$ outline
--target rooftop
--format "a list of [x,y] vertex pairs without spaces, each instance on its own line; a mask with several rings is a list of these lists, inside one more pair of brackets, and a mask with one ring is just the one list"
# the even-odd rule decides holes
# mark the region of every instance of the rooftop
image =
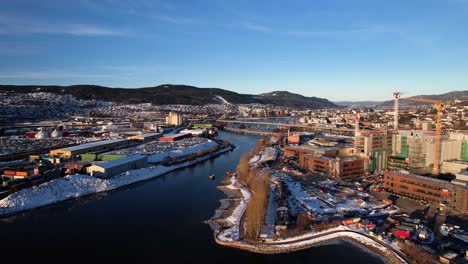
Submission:
[[186,136],[188,134],[179,133],[177,134],[167,134],[162,137],[167,138],[174,138],[182,136]]
[[144,134],[132,136],[133,137],[141,137],[146,138],[156,136],[162,135],[162,133],[146,133],[148,134]]
[[111,144],[121,142],[127,141],[127,139],[112,139],[108,140],[93,142],[79,145],[61,149],[61,150],[68,151],[74,151],[81,150],[94,147]]
[[144,159],[148,158],[144,155],[136,154],[138,155],[133,155],[123,158],[107,162],[95,165],[106,169],[121,165],[127,163],[135,161],[142,159]]
[[398,172],[390,172],[390,173],[395,175],[409,177],[409,178],[413,178],[421,180],[429,181],[435,183],[445,185],[445,184],[449,184],[450,182],[433,178],[419,175],[411,174],[406,174]]

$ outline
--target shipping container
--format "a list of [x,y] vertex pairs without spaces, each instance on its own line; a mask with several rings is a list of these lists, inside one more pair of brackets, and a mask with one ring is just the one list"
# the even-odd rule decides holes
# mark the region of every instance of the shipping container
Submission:
[[5,175],[15,175],[15,171],[12,171],[6,170],[2,173]]
[[16,171],[15,174],[15,176],[28,176],[29,173],[26,171]]
[[396,230],[395,231],[395,236],[399,238],[406,239],[410,237],[410,233],[407,231],[398,229]]

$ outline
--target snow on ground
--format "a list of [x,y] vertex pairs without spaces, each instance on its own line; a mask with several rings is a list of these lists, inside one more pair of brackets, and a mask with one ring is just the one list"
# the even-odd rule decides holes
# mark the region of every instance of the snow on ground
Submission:
[[255,166],[255,165],[266,162],[274,160],[276,160],[276,159],[278,155],[278,150],[277,148],[270,147],[263,149],[260,153],[260,155],[256,155],[254,156],[250,159],[250,163]]
[[[185,167],[210,158],[210,156],[206,156],[190,161],[172,166],[166,166],[158,165],[130,171],[117,175],[109,179],[102,179],[85,175],[76,174],[57,179],[29,188],[16,192],[5,198],[0,201],[0,215],[11,214],[54,203],[95,193],[112,190],[126,185],[156,177],[174,170]],[[230,148],[225,148],[215,153],[222,153],[230,150]],[[197,149],[203,149],[200,145]],[[206,149],[210,145],[205,145]]]
[[264,149],[259,162],[263,163],[264,162],[275,160],[276,160],[278,153],[278,152],[277,148],[269,147]]
[[[343,226],[337,226],[339,227],[329,229],[321,232],[315,233],[311,233],[291,238],[279,240],[272,242],[272,244],[280,242],[283,243],[276,246],[289,248],[290,247],[294,248],[304,246],[312,245],[329,240],[333,240],[347,237],[355,240],[363,244],[371,246],[377,248],[382,251],[388,251],[388,249],[384,246],[367,237],[363,234],[359,234],[351,232],[337,232],[330,234],[326,234],[334,231],[346,231],[350,229]],[[282,244],[286,242],[288,244]]]
[[148,162],[153,163],[160,162],[164,160],[169,158],[180,157],[188,155],[196,154],[199,150],[207,150],[214,147],[218,146],[218,145],[215,141],[209,140],[208,141],[192,146],[191,146],[187,148],[174,150],[169,152],[158,153],[153,155],[148,156]]
[[231,105],[231,103],[230,103],[222,97],[218,95],[215,95],[216,98],[220,100],[223,104],[226,104]]
[[220,232],[217,236],[218,239],[222,241],[227,242],[235,241],[239,239],[239,225],[242,217],[247,208],[248,201],[250,200],[251,194],[249,190],[245,186],[238,182],[236,177],[232,176],[230,180],[231,180],[231,184],[225,186],[230,189],[235,190],[239,189],[242,194],[242,196],[240,199],[239,205],[235,208],[230,216],[226,218],[227,222],[233,225],[233,226],[227,229]]
[[302,189],[301,184],[302,183],[296,182],[292,182],[289,178],[284,180],[284,181],[288,188],[291,192],[291,196],[296,198],[302,206],[309,210],[310,211],[318,213],[329,212],[329,213],[337,211],[335,209],[330,207],[315,197],[313,197]]

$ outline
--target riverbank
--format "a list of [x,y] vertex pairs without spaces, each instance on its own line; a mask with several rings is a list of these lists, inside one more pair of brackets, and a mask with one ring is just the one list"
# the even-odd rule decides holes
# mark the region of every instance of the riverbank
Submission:
[[[385,244],[377,241],[373,238],[344,226],[340,226],[320,232],[313,232],[286,239],[270,240],[262,242],[248,242],[240,238],[240,228],[241,220],[247,207],[247,204],[251,196],[249,190],[233,175],[223,182],[224,185],[217,187],[228,196],[229,205],[226,207],[226,198],[221,202],[221,206],[210,220],[206,221],[214,231],[214,238],[217,244],[236,248],[260,254],[276,254],[287,253],[302,250],[313,247],[321,246],[332,241],[341,240],[349,241],[356,246],[379,257],[382,261],[393,264],[402,263],[407,263],[401,255],[392,248]],[[218,210],[223,211],[220,214]]]
[[[233,149],[233,145],[227,144],[217,151],[210,153],[206,152],[204,156],[195,158],[191,157],[185,161],[170,166],[158,165],[130,171],[115,176],[109,179],[102,179],[85,175],[76,174],[50,181],[37,186],[31,187],[12,194],[4,199],[0,200],[0,217],[12,215],[36,208],[98,193],[114,190],[127,185],[157,177],[178,169],[190,166],[195,164],[218,156]],[[212,144],[207,144],[202,148],[201,146],[192,148],[188,151],[193,153],[183,152],[184,155],[190,155],[195,154],[201,149],[208,150],[213,147]]]

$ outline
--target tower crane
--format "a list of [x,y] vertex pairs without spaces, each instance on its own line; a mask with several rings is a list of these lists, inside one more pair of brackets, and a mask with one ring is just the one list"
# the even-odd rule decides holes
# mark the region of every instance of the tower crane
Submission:
[[436,119],[436,131],[434,149],[434,158],[433,175],[436,175],[435,176],[439,174],[440,158],[441,138],[441,124],[442,108],[444,104],[442,101],[425,98],[417,97],[414,97],[410,98],[400,98],[407,101],[411,101],[427,103],[431,103],[435,105],[437,110]]

